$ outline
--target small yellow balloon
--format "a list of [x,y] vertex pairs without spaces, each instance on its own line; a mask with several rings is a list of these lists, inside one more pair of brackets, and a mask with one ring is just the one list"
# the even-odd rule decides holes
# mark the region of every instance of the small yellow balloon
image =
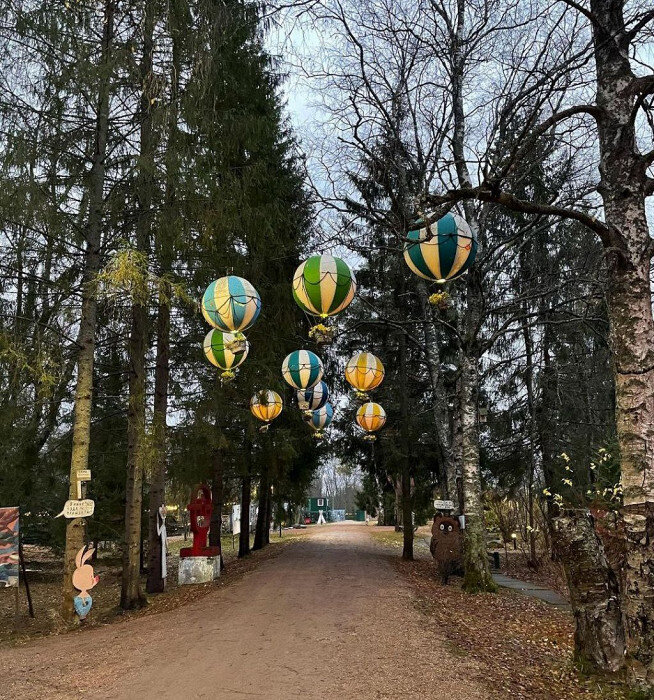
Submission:
[[250,410],[255,417],[265,423],[269,423],[281,414],[283,406],[283,401],[279,394],[270,389],[257,392],[252,398],[250,404]]

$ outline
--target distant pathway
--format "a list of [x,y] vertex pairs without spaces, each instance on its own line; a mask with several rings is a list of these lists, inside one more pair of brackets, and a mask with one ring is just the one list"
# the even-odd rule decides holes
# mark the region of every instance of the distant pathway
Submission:
[[398,575],[386,551],[373,541],[366,526],[335,524],[318,529],[259,566],[243,578],[177,610],[36,641],[22,647],[0,650],[0,663],[5,672],[0,690],[0,698],[172,698],[207,698],[224,699],[257,697],[272,700],[292,698],[335,698],[339,700],[455,698],[477,700],[490,697],[475,662],[449,652],[438,633],[418,609],[409,585]]
[[570,609],[570,605],[567,599],[555,591],[535,583],[522,581],[502,574],[493,574],[493,579],[499,586],[517,591],[531,597],[536,598],[561,609]]

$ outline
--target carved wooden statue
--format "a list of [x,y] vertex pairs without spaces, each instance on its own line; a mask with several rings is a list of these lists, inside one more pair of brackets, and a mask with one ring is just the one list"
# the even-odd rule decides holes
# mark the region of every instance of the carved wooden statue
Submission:
[[196,495],[187,506],[190,516],[190,527],[193,534],[193,546],[180,549],[180,558],[191,557],[214,557],[220,555],[220,547],[216,546],[208,546],[208,536],[210,528],[211,516],[213,508],[211,489],[205,484],[201,484],[195,491]]
[[463,539],[459,521],[454,516],[436,515],[433,522],[430,550],[436,562],[438,572],[444,585],[448,582],[450,575],[462,573],[463,557]]

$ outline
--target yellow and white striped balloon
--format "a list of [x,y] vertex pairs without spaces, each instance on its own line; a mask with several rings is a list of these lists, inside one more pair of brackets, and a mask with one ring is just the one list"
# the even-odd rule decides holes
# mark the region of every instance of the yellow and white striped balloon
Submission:
[[367,433],[375,432],[382,428],[386,421],[386,413],[380,404],[369,402],[362,405],[358,410],[356,416],[356,420],[359,426]]
[[380,360],[370,352],[362,352],[353,356],[348,362],[345,368],[345,377],[348,382],[352,386],[359,392],[366,392],[374,389],[380,385],[384,378],[385,374],[384,366]]
[[250,408],[253,415],[260,420],[267,423],[278,417],[282,411],[283,405],[283,401],[279,394],[270,389],[256,392],[251,400]]

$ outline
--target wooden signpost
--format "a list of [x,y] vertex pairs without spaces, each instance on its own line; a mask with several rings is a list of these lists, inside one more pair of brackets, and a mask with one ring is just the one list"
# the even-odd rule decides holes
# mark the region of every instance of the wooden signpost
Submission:
[[434,508],[437,510],[454,510],[454,502],[451,500],[434,500]]
[[[76,478],[77,496],[78,500],[82,500],[82,483],[86,482],[91,480],[91,472],[88,468],[84,470],[78,470],[76,474]],[[83,517],[82,515],[78,517]]]

